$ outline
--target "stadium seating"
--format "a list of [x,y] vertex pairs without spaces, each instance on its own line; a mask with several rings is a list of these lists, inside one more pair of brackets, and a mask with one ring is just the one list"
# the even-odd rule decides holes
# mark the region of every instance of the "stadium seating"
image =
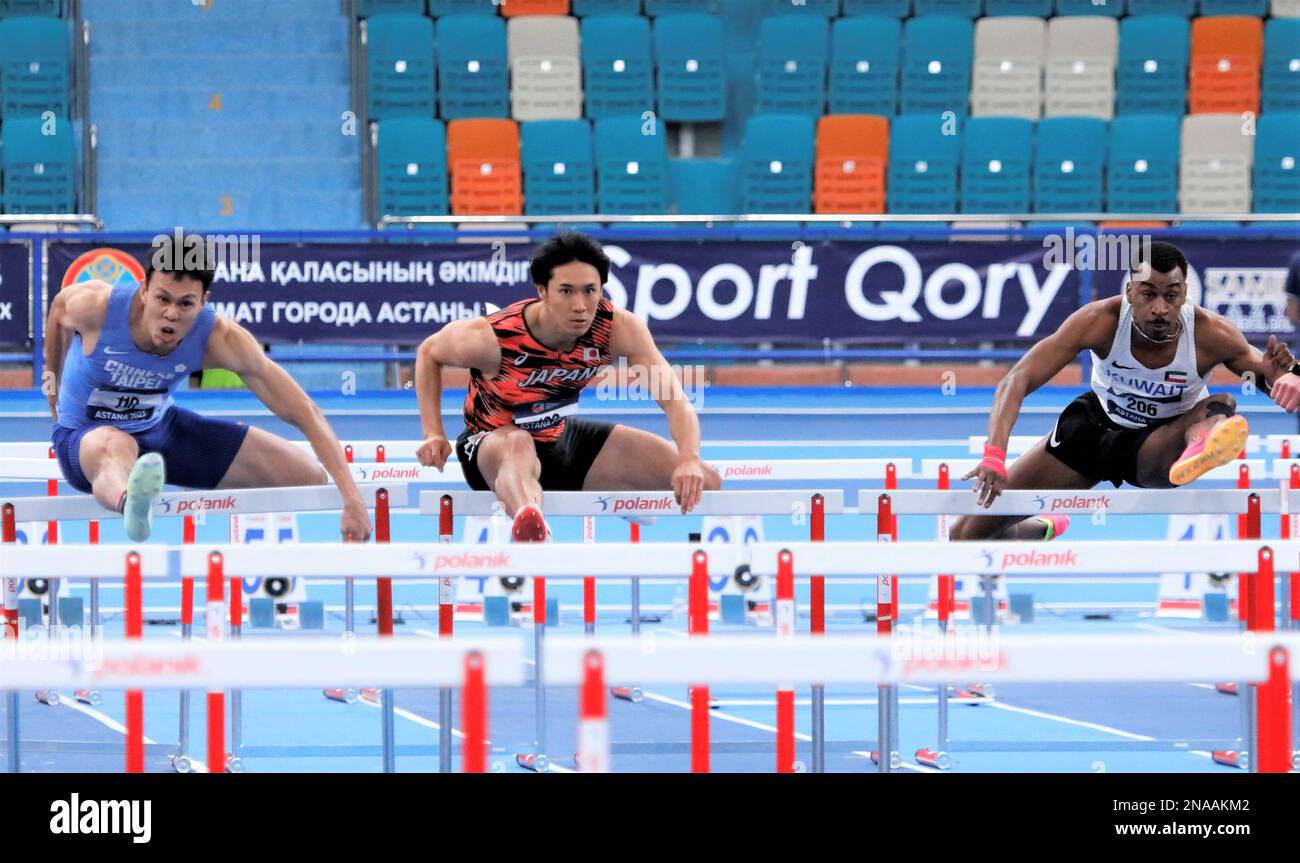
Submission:
[[1253,203],[1256,212],[1284,213],[1300,213],[1300,112],[1265,113],[1259,118],[1255,147],[1253,171]]
[[605,15],[639,15],[641,11],[641,0],[573,0],[573,14],[581,17]]
[[485,3],[480,0],[429,0],[429,14],[437,18],[449,15],[461,15],[470,14],[496,17],[498,13],[497,6],[491,3]]
[[891,116],[896,113],[898,101],[898,82],[902,26],[897,19],[866,15],[836,20],[832,27],[828,101],[830,114],[873,114]]
[[0,0],[0,17],[60,17],[62,10],[61,0]]
[[1261,19],[1241,16],[1198,17],[1192,21],[1192,48],[1190,68],[1189,109],[1191,113],[1259,112],[1260,91],[1259,78],[1263,52],[1263,28]]
[[889,126],[887,117],[859,115],[831,115],[820,118],[817,129],[814,200],[814,208],[817,213],[876,213],[885,211],[885,186],[889,149]]
[[640,114],[654,109],[654,72],[649,21],[642,16],[601,15],[583,19],[581,30],[582,60],[584,73],[587,116],[596,119],[630,113]]
[[959,118],[965,116],[968,110],[973,56],[974,27],[971,21],[956,16],[937,16],[911,18],[904,24],[900,95],[900,113],[954,112]]
[[426,118],[402,117],[383,121],[379,124],[376,156],[379,215],[446,215],[448,211],[448,176],[446,134],[442,121]]
[[1009,117],[982,117],[970,119],[964,131],[962,146],[960,211],[964,213],[1023,213],[1029,211],[1034,124],[1026,119]]
[[1043,213],[1065,213],[1100,212],[1104,210],[1104,164],[1107,126],[1105,120],[1089,117],[1057,117],[1044,119],[1039,123],[1035,133],[1033,185],[1033,211]]
[[12,17],[0,20],[0,95],[2,99],[0,113],[6,121],[14,117],[38,115],[51,110],[59,119],[69,117],[71,75],[71,46],[68,25],[60,19],[41,17]]
[[367,18],[377,15],[424,15],[426,8],[425,0],[356,0],[356,13],[359,18]]
[[735,163],[730,159],[715,159],[695,158],[691,159],[674,159],[669,161],[672,206],[676,213],[683,215],[728,215],[740,212]]
[[583,100],[578,20],[571,17],[537,15],[511,18],[507,26],[508,53],[511,71],[511,100],[513,117],[518,120],[559,119],[575,119],[582,116]]
[[1251,174],[1254,152],[1254,135],[1243,134],[1242,118],[1236,114],[1189,114],[1182,119],[1179,188],[1179,211],[1187,213],[1214,213],[1249,212],[1251,205]]
[[1044,94],[1044,112],[1046,116],[1090,116],[1108,120],[1114,115],[1115,95],[1114,84],[1118,53],[1118,25],[1115,19],[1097,16],[1055,17],[1048,22],[1046,71]]
[[517,215],[522,213],[522,193],[519,132],[516,122],[505,119],[463,119],[450,122],[447,127],[448,161],[451,177],[451,206],[453,215]]
[[867,15],[888,17],[903,19],[911,16],[911,6],[912,0],[843,0],[843,15],[848,16]]
[[3,128],[3,194],[2,199],[4,213],[76,213],[77,165],[73,131],[70,123],[65,120],[49,122],[38,117],[19,117],[5,120]]
[[752,115],[747,121],[740,163],[740,200],[743,213],[809,213],[812,199],[815,127],[811,117],[793,114]]
[[760,29],[758,53],[756,113],[802,113],[818,116],[824,113],[827,91],[826,77],[829,48],[829,25],[824,18],[808,15],[779,15],[763,19]]
[[555,16],[567,16],[570,12],[570,0],[500,0],[500,11],[502,16],[507,18],[538,15]]
[[972,81],[971,116],[1013,116],[1036,121],[1041,115],[1043,69],[1046,51],[1046,25],[1043,19],[1034,17],[987,17],[975,22],[975,52]]
[[505,24],[502,20],[479,15],[449,15],[438,20],[436,26],[436,49],[439,80],[438,99],[441,117],[447,120],[467,118],[506,118],[510,111],[510,96]]
[[1264,112],[1300,110],[1300,18],[1275,18],[1267,22],[1265,29],[1262,77],[1262,103]]
[[726,117],[727,89],[723,51],[723,29],[721,19],[713,16],[694,14],[673,14],[656,18],[653,28],[653,44],[657,72],[659,115],[662,120],[685,122],[720,122]]
[[1190,25],[1186,18],[1169,15],[1152,15],[1126,18],[1120,24],[1119,59],[1116,76],[1117,88],[1117,113],[1158,113],[1183,114],[1186,106],[1188,59],[1190,40]]
[[1125,0],[1099,0],[1095,4],[1093,0],[1055,0],[1055,15],[1060,16],[1100,16],[1119,17],[1124,14]]
[[954,122],[942,120],[938,114],[905,114],[894,118],[890,130],[888,174],[886,184],[888,212],[900,214],[949,213],[957,211],[958,174],[961,157],[960,129]]
[[1173,115],[1145,114],[1129,114],[1118,117],[1111,122],[1107,138],[1106,167],[1106,209],[1118,213],[1174,213],[1178,208],[1178,193],[1180,117]]
[[547,120],[522,123],[521,128],[521,158],[523,171],[525,213],[532,215],[558,215],[595,212],[595,162],[591,128],[587,120]]
[[635,115],[600,119],[595,124],[595,146],[597,177],[597,212],[627,215],[665,213],[668,207],[668,166],[667,149],[662,128],[650,120]]
[[433,117],[435,113],[435,75],[433,59],[433,22],[424,16],[376,15],[366,21],[366,61],[369,117],[380,120],[398,116],[416,116]]

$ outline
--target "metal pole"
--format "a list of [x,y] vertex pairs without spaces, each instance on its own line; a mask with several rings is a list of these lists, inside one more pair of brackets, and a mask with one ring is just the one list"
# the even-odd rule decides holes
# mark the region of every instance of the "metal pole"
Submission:
[[816,773],[823,773],[825,769],[824,705],[824,686],[817,685],[812,687],[811,702],[811,717],[813,726],[812,741],[812,765],[811,772]]
[[381,692],[381,724],[383,773],[395,773],[395,736],[393,698],[394,690],[384,688]]
[[19,708],[18,693],[10,690],[7,695],[8,772],[13,773],[20,773],[19,738],[19,717],[18,712]]
[[[545,721],[546,703],[545,697],[544,664],[545,623],[535,624],[535,680],[536,759],[536,769],[540,772],[544,772],[548,765]],[[534,609],[535,619],[538,612]]]
[[877,773],[890,773],[891,754],[894,748],[894,743],[891,735],[892,727],[890,706],[891,686],[886,685],[878,687],[878,730],[877,753]]
[[345,579],[345,631],[348,633],[355,633],[354,623],[355,619],[354,580],[351,576]]
[[439,772],[444,773],[450,773],[452,769],[453,742],[452,737],[452,691],[447,688],[442,688],[439,693]]

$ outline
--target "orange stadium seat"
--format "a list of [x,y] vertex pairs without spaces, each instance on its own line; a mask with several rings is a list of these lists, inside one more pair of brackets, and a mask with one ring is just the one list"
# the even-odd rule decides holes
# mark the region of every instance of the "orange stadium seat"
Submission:
[[1263,22],[1261,18],[1244,16],[1214,16],[1195,18],[1192,23],[1192,56],[1190,70],[1189,106],[1191,113],[1219,113],[1258,112],[1260,101],[1260,73],[1263,51]]
[[821,118],[817,129],[814,207],[816,213],[879,213],[885,211],[885,178],[888,159],[889,128],[887,117],[867,115],[829,115]]
[[447,127],[449,164],[452,182],[451,193],[452,214],[457,215],[517,215],[522,213],[521,151],[518,126],[514,121],[505,119],[462,119],[449,122]]
[[503,0],[501,7],[501,16],[510,17],[538,15],[568,16],[570,12],[570,0]]

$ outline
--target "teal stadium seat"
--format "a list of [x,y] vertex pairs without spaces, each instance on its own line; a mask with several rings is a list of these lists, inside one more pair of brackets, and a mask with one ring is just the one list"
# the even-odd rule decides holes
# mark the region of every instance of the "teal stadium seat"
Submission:
[[645,0],[645,13],[653,18],[664,15],[691,14],[715,14],[718,10],[718,3],[713,0]]
[[1052,13],[1052,0],[985,0],[984,14],[989,17],[1018,16],[1049,17]]
[[646,133],[651,127],[638,115],[599,119],[595,124],[595,148],[598,183],[597,190],[597,211],[601,213],[627,215],[666,214],[668,206],[668,165],[665,135],[661,125],[653,125],[653,134]]
[[1118,213],[1173,213],[1177,211],[1178,184],[1180,157],[1180,116],[1171,114],[1126,114],[1113,119],[1108,130],[1106,167],[1106,210]]
[[696,158],[670,160],[671,198],[676,213],[682,215],[732,215],[740,212],[735,163],[732,159],[719,158],[715,159]]
[[1033,180],[1033,211],[1040,213],[1065,213],[1100,212],[1104,210],[1104,163],[1106,152],[1106,121],[1092,117],[1051,117],[1040,120],[1036,132]]
[[641,11],[641,0],[573,0],[573,14],[580,17],[600,15],[639,15]]
[[805,0],[799,3],[794,3],[789,0],[765,0],[762,11],[765,16],[774,16],[790,14],[813,15],[828,19],[836,18],[840,13],[840,0]]
[[66,119],[53,122],[53,134],[46,134],[52,125],[38,117],[22,117],[6,120],[3,127],[3,209],[6,214],[66,214],[76,212],[77,172],[75,138],[71,124]]
[[888,211],[898,214],[954,213],[957,209],[958,173],[961,156],[961,136],[944,134],[946,126],[937,113],[904,114],[894,118],[890,128],[889,160],[886,189]]
[[682,122],[719,122],[725,119],[727,104],[726,93],[727,85],[723,51],[724,37],[722,20],[714,16],[699,14],[672,14],[656,18],[653,28],[654,55],[657,70],[659,115],[662,120]]
[[71,68],[71,40],[67,23],[56,18],[16,17],[0,20],[0,94],[3,98],[0,113],[5,121],[15,117],[39,115],[51,110],[59,119],[68,117],[72,79]]
[[424,15],[426,8],[426,0],[356,0],[356,12],[358,17],[367,18],[376,15],[388,15],[392,14],[407,15]]
[[1186,106],[1188,67],[1190,48],[1190,25],[1187,19],[1179,16],[1164,14],[1130,17],[1121,21],[1118,60],[1116,71],[1116,113],[1153,113],[1184,114]]
[[1123,15],[1125,10],[1125,0],[1103,0],[1098,4],[1094,5],[1094,0],[1055,0],[1055,15],[1060,16],[1102,16],[1119,17]]
[[509,116],[510,104],[509,75],[506,29],[504,20],[478,15],[450,15],[439,19],[436,24],[436,53],[440,86],[438,92],[440,115],[445,120],[472,118],[504,118]]
[[843,0],[843,14],[847,16],[868,15],[890,17],[901,19],[908,18],[911,14],[911,6],[912,0]]
[[1027,119],[1008,117],[978,117],[969,119],[963,137],[960,187],[961,191],[960,211],[964,213],[985,214],[1023,213],[1029,211],[1033,150],[1034,124]]
[[825,112],[827,89],[826,79],[829,48],[829,24],[825,18],[806,15],[779,15],[763,19],[760,26],[758,47],[756,113],[799,113],[820,116]]
[[429,14],[436,18],[451,15],[477,15],[497,17],[499,13],[499,3],[495,3],[491,0],[429,0]]
[[828,97],[830,114],[868,114],[890,116],[896,113],[898,101],[898,82],[902,27],[898,19],[880,16],[860,16],[835,20],[832,30]]
[[525,122],[521,124],[521,158],[524,182],[524,197],[525,213],[529,215],[548,216],[591,213],[595,211],[595,171],[592,133],[589,121],[582,119],[563,119]]
[[811,210],[814,164],[815,119],[803,114],[757,114],[747,118],[740,164],[740,204],[744,213],[807,213]]
[[1276,111],[1300,111],[1300,18],[1273,18],[1266,22],[1262,76],[1262,105],[1264,113]]
[[1275,112],[1261,115],[1258,122],[1253,169],[1253,210],[1260,213],[1300,213],[1300,112]]
[[1235,15],[1261,17],[1268,15],[1268,0],[1200,0],[1199,15],[1204,16]]
[[367,37],[366,58],[369,116],[373,119],[407,116],[433,117],[435,113],[435,94],[433,21],[423,16],[377,15],[367,20]]
[[960,118],[968,114],[974,46],[974,26],[971,20],[950,15],[910,18],[904,25],[900,94],[900,113],[938,113],[952,111]]
[[62,13],[62,0],[0,0],[0,17],[60,17]]
[[379,208],[380,215],[448,215],[448,171],[445,127],[441,121],[429,118],[400,117],[383,120],[378,126],[377,177]]
[[982,13],[983,0],[914,0],[914,15],[918,17],[939,15],[946,16],[954,16],[972,19],[980,17]]
[[1127,11],[1129,16],[1162,15],[1174,15],[1186,18],[1196,14],[1197,0],[1127,0]]
[[639,15],[601,15],[583,19],[581,30],[581,54],[585,83],[586,115],[595,119],[626,114],[640,114],[655,108],[654,70],[649,19]]

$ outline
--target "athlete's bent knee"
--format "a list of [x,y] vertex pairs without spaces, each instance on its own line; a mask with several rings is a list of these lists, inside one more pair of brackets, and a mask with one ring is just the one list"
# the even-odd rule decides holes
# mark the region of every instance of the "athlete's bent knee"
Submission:
[[536,447],[530,434],[522,430],[516,429],[505,432],[503,446],[505,459],[516,464],[525,464],[537,461]]
[[722,484],[721,476],[712,465],[704,464],[704,489],[710,491],[715,491],[720,489]]
[[1236,413],[1237,406],[1237,402],[1234,396],[1228,393],[1217,393],[1206,399],[1206,409],[1207,415],[1217,415],[1231,416]]

